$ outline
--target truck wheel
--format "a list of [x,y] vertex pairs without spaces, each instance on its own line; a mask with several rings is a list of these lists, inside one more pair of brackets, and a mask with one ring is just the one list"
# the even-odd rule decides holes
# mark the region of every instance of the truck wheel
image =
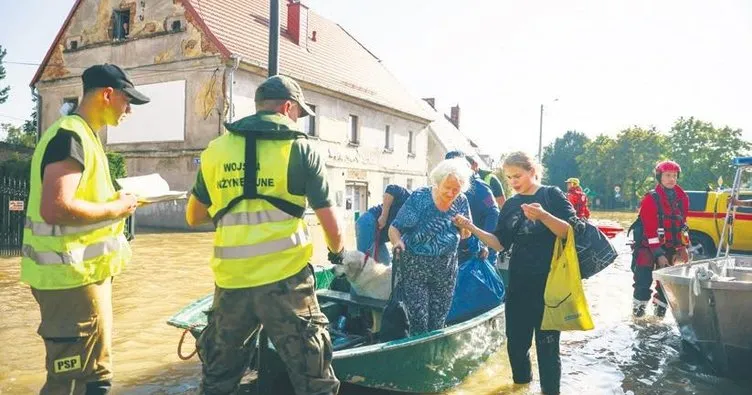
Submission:
[[691,256],[691,260],[695,261],[702,259],[707,259],[715,256],[716,250],[713,240],[703,233],[695,232],[690,231],[690,235],[691,245],[689,249]]

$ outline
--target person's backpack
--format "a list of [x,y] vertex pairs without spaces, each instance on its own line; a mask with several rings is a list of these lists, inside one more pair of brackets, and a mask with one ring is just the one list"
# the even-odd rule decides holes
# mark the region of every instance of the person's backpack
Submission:
[[[627,238],[631,233],[633,242],[632,247],[632,262],[631,264],[632,270],[635,270],[637,255],[641,246],[642,241],[644,241],[644,225],[639,217],[629,226],[627,233]],[[650,193],[656,203],[660,227],[663,223],[663,208],[659,196],[655,190],[651,190]]]
[[638,218],[632,223],[628,229],[627,234],[627,238],[632,234],[633,245],[632,246],[633,252],[639,249],[639,245],[643,239],[644,228],[641,220],[638,215]]
[[[586,221],[582,221],[584,226],[574,226],[575,242],[580,268],[581,279],[586,279],[598,273],[613,263],[619,255],[608,238],[600,229]],[[550,212],[551,205],[549,195],[555,187],[545,187],[544,200],[546,210]]]

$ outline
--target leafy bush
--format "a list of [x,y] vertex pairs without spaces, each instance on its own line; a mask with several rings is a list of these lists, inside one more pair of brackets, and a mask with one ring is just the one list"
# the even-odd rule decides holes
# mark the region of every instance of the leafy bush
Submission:
[[116,189],[120,189],[115,181],[118,177],[119,178],[127,177],[127,169],[124,157],[120,153],[114,152],[107,152],[107,156],[111,178]]

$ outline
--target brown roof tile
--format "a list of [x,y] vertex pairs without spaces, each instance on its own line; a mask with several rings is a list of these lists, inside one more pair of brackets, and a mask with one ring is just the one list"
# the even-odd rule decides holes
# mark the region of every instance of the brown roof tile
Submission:
[[[281,26],[279,71],[296,79],[425,119],[430,120],[436,116],[425,102],[412,96],[375,56],[339,25],[309,10],[307,39],[301,39],[300,45],[294,43],[287,35],[287,2],[280,1],[281,14],[280,21]],[[266,69],[268,57],[269,0],[190,0],[193,7],[219,41],[232,53],[241,56],[243,62]],[[311,41],[311,34],[316,31],[316,41]]]

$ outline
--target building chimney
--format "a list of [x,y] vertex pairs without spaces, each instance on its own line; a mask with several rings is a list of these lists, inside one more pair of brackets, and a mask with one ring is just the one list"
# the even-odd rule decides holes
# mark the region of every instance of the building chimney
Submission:
[[423,98],[423,100],[429,104],[434,110],[436,109],[435,104],[435,98]]
[[460,109],[459,104],[455,106],[451,107],[450,114],[450,121],[458,130],[460,126]]
[[288,0],[287,21],[287,32],[293,42],[298,45],[307,44],[308,24],[308,7],[299,2],[301,0]]

